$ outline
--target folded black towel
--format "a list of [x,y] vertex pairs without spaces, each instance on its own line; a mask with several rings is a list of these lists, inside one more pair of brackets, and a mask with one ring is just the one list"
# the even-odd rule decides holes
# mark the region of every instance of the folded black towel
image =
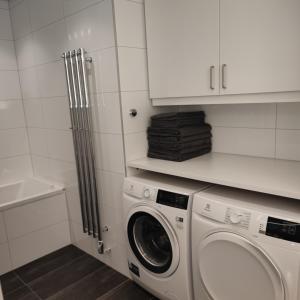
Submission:
[[211,140],[208,136],[208,138],[184,142],[185,143],[179,142],[158,142],[154,140],[149,139],[149,148],[154,150],[161,151],[167,150],[174,151],[179,151],[187,149],[187,150],[191,149],[195,149],[197,150],[201,147],[206,146],[204,147],[211,146]]
[[204,124],[203,126],[197,127],[193,127],[173,128],[164,128],[148,127],[148,136],[171,137],[189,137],[199,135],[206,133],[210,133],[211,131],[211,126],[208,124]]
[[183,144],[186,143],[200,140],[213,137],[212,136],[212,135],[209,131],[208,133],[198,134],[200,135],[186,136],[188,137],[182,136],[184,137],[178,136],[165,136],[149,135],[148,133],[148,141],[150,141],[157,144],[166,144],[164,143],[170,144],[179,143]]
[[200,119],[205,117],[205,113],[202,111],[197,111],[195,112],[186,112],[168,113],[164,113],[155,115],[151,117],[152,122],[154,120],[168,121],[179,120],[180,120],[192,118],[200,118]]
[[167,154],[150,151],[148,151],[148,157],[153,158],[165,160],[180,162],[193,158],[206,154],[210,152],[211,152],[211,147],[208,147],[195,152],[183,153],[178,152],[176,153],[167,153]]
[[201,126],[205,124],[205,117],[204,113],[194,116],[183,117],[172,119],[152,119],[151,122],[151,127],[166,128],[178,128],[190,126]]

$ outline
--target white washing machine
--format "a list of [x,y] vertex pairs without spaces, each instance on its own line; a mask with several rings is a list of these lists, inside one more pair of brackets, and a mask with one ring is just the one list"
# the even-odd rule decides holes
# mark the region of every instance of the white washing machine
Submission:
[[216,186],[194,196],[192,219],[192,246],[193,280],[195,300],[300,300],[300,201],[288,199],[262,194]]
[[193,194],[208,187],[208,184],[180,179],[172,177],[150,173],[146,173],[138,176],[126,178],[124,182],[124,205],[125,227],[128,244],[128,264],[133,280],[160,299],[175,300],[192,300],[192,291],[190,235],[190,222]]

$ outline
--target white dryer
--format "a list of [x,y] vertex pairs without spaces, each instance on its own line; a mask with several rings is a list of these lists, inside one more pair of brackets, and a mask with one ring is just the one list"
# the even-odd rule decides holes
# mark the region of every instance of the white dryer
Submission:
[[192,246],[193,280],[195,300],[300,300],[300,201],[240,190],[216,186],[194,196],[192,219]]
[[125,233],[127,237],[128,247],[128,265],[133,280],[156,296],[160,299],[175,300],[192,300],[191,256],[190,241],[190,222],[193,194],[208,187],[208,184],[197,182],[161,175],[150,173],[145,173],[138,176],[125,178],[124,185],[124,199]]

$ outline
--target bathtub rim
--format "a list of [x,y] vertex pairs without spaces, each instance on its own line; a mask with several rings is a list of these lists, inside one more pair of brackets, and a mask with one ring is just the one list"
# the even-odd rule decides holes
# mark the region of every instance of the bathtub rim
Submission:
[[65,187],[61,184],[60,184],[53,182],[37,177],[31,177],[25,178],[22,180],[17,180],[16,182],[6,183],[2,185],[0,185],[0,189],[4,187],[7,187],[12,185],[16,185],[20,183],[23,183],[29,180],[34,180],[50,186],[48,187],[53,187],[53,190],[45,190],[44,192],[34,193],[30,196],[22,198],[7,202],[4,204],[0,204],[0,212],[1,212],[17,207],[21,206],[41,200],[45,198],[51,197],[56,195],[63,194],[65,191]]

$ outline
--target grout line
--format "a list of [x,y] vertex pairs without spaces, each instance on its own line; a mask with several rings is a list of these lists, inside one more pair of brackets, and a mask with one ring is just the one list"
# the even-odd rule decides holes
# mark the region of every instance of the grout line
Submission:
[[42,300],[42,299],[29,285],[25,282],[23,280],[16,272],[14,272],[15,274],[24,285],[25,286],[40,300]]
[[[44,277],[57,271],[58,270],[60,270],[67,266],[68,266],[80,259],[86,255],[89,255],[83,251],[82,250],[83,254],[67,263],[58,267],[59,268],[56,268],[37,278],[29,282],[29,284],[35,283],[37,281]],[[49,254],[51,254],[50,252]]]
[[276,160],[277,156],[277,132],[279,128],[277,128],[278,116],[278,104],[276,104],[275,109],[276,110],[275,115],[275,142],[274,157]]
[[[67,289],[75,285],[76,285],[88,277],[92,276],[93,274],[106,267],[110,268],[108,266],[101,262],[102,264],[100,267],[95,270],[87,274],[76,281],[73,282],[66,286],[61,290],[60,290],[54,294],[49,297],[51,300],[51,298],[56,296],[63,292]],[[85,254],[93,258],[98,261],[100,261],[99,260],[87,253]]]
[[113,295],[116,291],[120,290],[123,286],[127,285],[127,283],[131,281],[130,279],[126,279],[126,280],[115,287],[98,298],[95,300],[104,300],[109,296]]

